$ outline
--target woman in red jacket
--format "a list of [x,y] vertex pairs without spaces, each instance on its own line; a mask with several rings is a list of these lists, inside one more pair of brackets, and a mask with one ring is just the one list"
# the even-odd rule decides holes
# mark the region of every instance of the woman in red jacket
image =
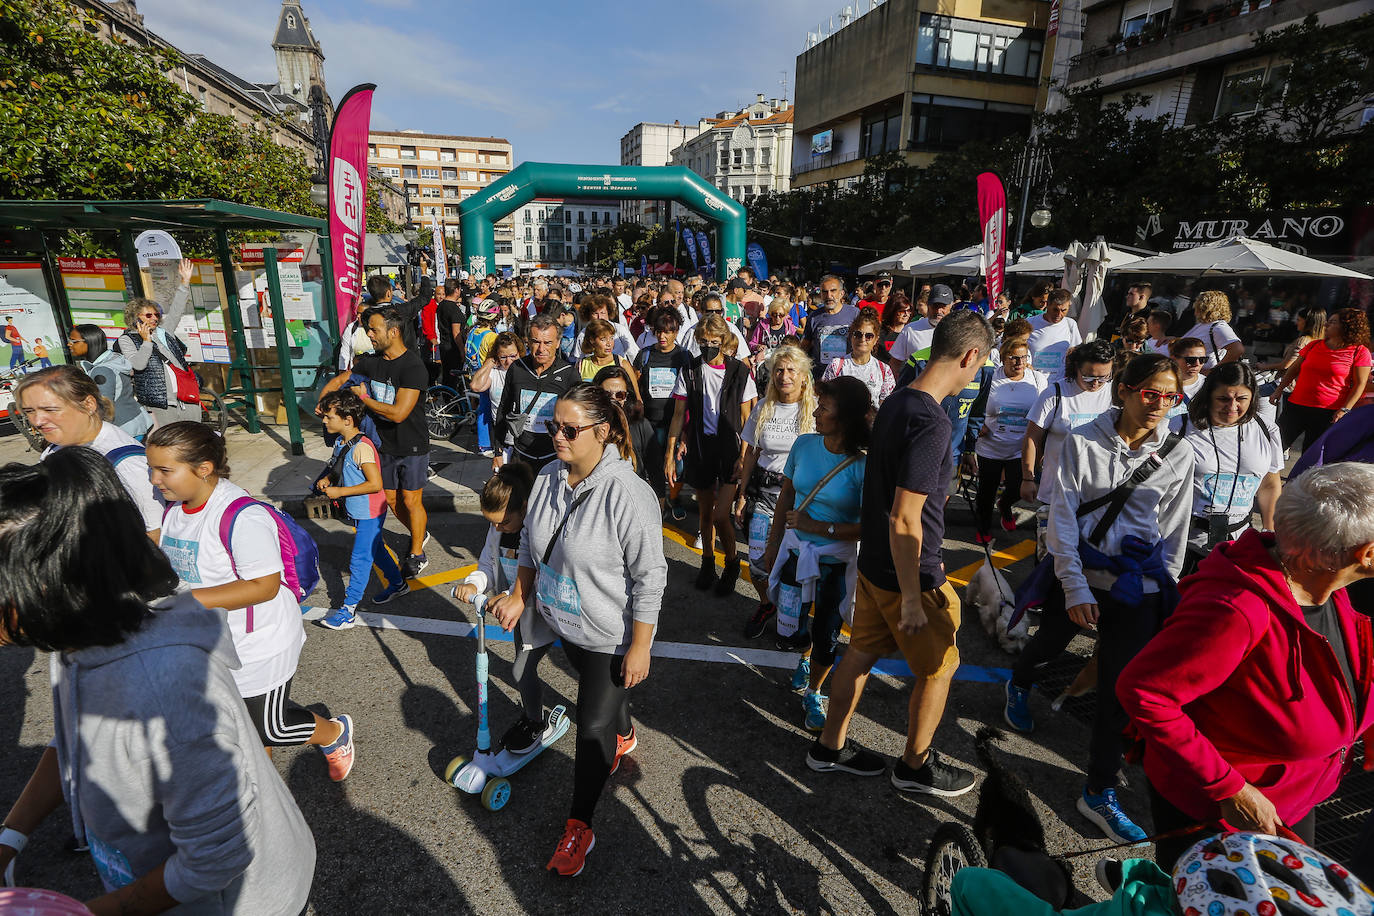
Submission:
[[[1237,541],[1219,546],[1181,586],[1182,600],[1161,631],[1128,665],[1116,683],[1117,695],[1143,740],[1156,834],[1224,819],[1231,828],[1272,834],[1284,823],[1311,845],[1315,826],[1314,808],[1333,793],[1347,768],[1350,748],[1374,723],[1374,635],[1369,618],[1353,611],[1344,586],[1374,576],[1374,465],[1339,463],[1312,469],[1287,484],[1276,506],[1274,535],[1248,530]],[[1157,843],[1156,861],[1167,871],[1195,836]]]

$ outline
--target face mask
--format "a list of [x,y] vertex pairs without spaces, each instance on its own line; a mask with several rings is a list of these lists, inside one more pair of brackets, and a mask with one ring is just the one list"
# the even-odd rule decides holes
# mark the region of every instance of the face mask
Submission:
[[716,346],[701,346],[701,353],[704,361],[708,363],[714,363],[720,353],[720,347]]

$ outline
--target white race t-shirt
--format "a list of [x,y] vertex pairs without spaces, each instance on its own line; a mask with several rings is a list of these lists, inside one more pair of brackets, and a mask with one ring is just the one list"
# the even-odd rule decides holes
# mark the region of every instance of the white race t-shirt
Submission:
[[[702,364],[703,392],[703,406],[702,429],[708,436],[717,432],[721,392],[726,368]],[[686,377],[684,373],[679,373],[671,395],[677,399],[686,400],[688,396],[686,385]],[[757,398],[757,390],[752,376],[747,375],[740,402],[744,403]]]
[[1168,412],[1168,418],[1172,419],[1188,413],[1191,401],[1206,381],[1206,376],[1199,375],[1190,382],[1184,383],[1182,389],[1184,398]]
[[858,315],[858,310],[852,305],[843,305],[837,313],[822,312],[809,318],[808,332],[818,343],[820,359],[824,364],[847,354],[849,346],[849,327]]
[[1216,351],[1221,350],[1233,343],[1239,342],[1239,338],[1227,322],[1219,321],[1215,322],[1196,324],[1188,333],[1181,336],[1195,338],[1203,342],[1208,359],[1203,368],[1209,368],[1217,365]]
[[1020,380],[1012,381],[1000,368],[993,376],[984,414],[983,434],[976,440],[975,451],[979,457],[1003,461],[1018,458],[1022,455],[1028,415],[1049,382],[1048,376],[1033,369],[1026,370]]
[[[180,580],[178,592],[218,586],[240,579],[252,579],[284,571],[277,529],[266,509],[255,505],[242,510],[234,523],[231,543],[233,563],[220,538],[219,523],[230,503],[248,493],[228,480],[221,480],[201,510],[187,514],[182,503],[173,504],[163,521],[160,542]],[[232,673],[243,698],[258,696],[276,688],[294,675],[305,636],[299,604],[284,582],[273,599],[252,607],[253,632],[248,631],[249,608],[227,611],[227,620],[241,667]]]
[[1063,377],[1065,357],[1069,349],[1083,343],[1077,322],[1066,317],[1055,324],[1048,323],[1043,316],[1035,316],[1029,319],[1033,329],[1027,341],[1032,360],[1032,368],[1047,375],[1052,379],[1057,380]]
[[[677,340],[678,344],[682,345],[694,356],[700,356],[700,347],[694,332],[697,321],[693,321],[690,325],[684,327],[679,333]],[[737,341],[736,354],[742,357],[747,356],[750,351],[747,340],[736,324],[730,320],[725,323]]]
[[771,416],[760,432],[758,428],[758,420],[762,411],[761,405],[752,411],[741,436],[744,442],[758,449],[757,466],[767,471],[781,473],[785,465],[793,443],[800,433],[800,419],[801,403],[789,404],[775,403]]
[[1046,431],[1040,485],[1036,498],[1048,504],[1057,479],[1057,468],[1064,441],[1070,431],[1090,422],[1111,407],[1111,385],[1107,384],[1093,390],[1083,391],[1073,380],[1062,380],[1048,385],[1041,393],[1031,410],[1028,420]]
[[843,376],[856,378],[862,381],[870,391],[872,403],[876,409],[895,388],[895,380],[891,368],[875,356],[870,356],[868,363],[861,365],[855,362],[852,357],[845,357],[832,361],[823,373],[822,380],[827,381]]
[[1204,518],[1212,512],[1225,513],[1232,522],[1248,519],[1252,513],[1254,500],[1263,476],[1283,470],[1284,462],[1278,432],[1275,426],[1253,419],[1237,426],[1199,430],[1190,425],[1185,437],[1195,452],[1193,517]]
[[906,325],[893,342],[889,351],[893,360],[904,364],[913,353],[923,353],[927,356],[933,340],[934,328],[930,324],[928,319],[923,317]]
[[[152,485],[145,454],[131,453],[121,459],[114,467],[116,475],[137,508],[147,531],[158,530],[162,524],[165,504],[158,489]],[[106,456],[115,449],[126,446],[143,447],[140,443],[119,427],[109,422],[102,422],[102,427],[93,441],[86,446]],[[49,445],[42,453],[41,459],[45,459],[58,450],[58,446]]]

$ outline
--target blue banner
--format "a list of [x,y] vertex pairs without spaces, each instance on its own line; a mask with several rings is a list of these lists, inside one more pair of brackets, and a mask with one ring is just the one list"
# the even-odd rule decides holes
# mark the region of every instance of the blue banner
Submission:
[[711,252],[709,240],[707,235],[704,231],[698,230],[696,234],[701,256],[704,266],[708,269],[714,268],[715,264],[711,256]]
[[641,254],[641,258],[640,275],[646,277],[648,274],[648,260],[646,255]]
[[756,278],[759,282],[766,282],[769,276],[766,255],[760,244],[756,242],[750,242],[747,247],[746,257],[749,265],[754,271]]
[[617,262],[617,268],[619,276],[623,278],[626,274],[625,263],[622,259]]
[[695,235],[693,231],[689,229],[681,233],[684,242],[687,248],[690,259],[692,263],[694,272],[700,269]]

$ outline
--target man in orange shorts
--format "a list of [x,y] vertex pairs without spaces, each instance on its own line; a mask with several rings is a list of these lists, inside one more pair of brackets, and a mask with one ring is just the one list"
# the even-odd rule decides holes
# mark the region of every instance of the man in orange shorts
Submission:
[[994,339],[988,322],[974,311],[958,311],[943,320],[936,328],[928,366],[911,384],[889,395],[876,416],[864,483],[856,604],[849,646],[833,675],[829,714],[824,729],[807,754],[807,765],[814,770],[876,777],[886,771],[887,759],[848,740],[846,732],[873,665],[884,655],[900,651],[914,673],[905,750],[892,769],[891,783],[904,791],[947,797],[961,795],[974,787],[974,774],[943,757],[931,746],[959,660],[956,638],[961,612],[960,600],[946,579],[941,554],[946,490],[952,476],[951,423],[941,401],[962,391],[984,365]]

